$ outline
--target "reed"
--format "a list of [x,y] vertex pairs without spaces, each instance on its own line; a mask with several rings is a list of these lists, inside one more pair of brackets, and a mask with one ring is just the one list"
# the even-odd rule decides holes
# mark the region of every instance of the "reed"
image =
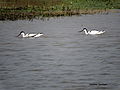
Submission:
[[67,16],[76,15],[87,14],[91,14],[103,12],[106,12],[106,10],[111,9],[120,9],[120,0],[0,0],[0,20],[11,20],[24,19],[28,19],[35,18],[39,16],[41,17],[45,17],[62,16]]

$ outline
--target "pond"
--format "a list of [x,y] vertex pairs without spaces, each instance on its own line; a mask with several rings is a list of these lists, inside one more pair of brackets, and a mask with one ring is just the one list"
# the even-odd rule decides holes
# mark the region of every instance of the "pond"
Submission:
[[[40,20],[34,19],[31,21],[26,20],[8,21],[0,21],[0,90],[116,90],[120,89],[120,13],[110,13],[106,15],[104,14],[87,15],[66,17],[51,18],[48,20]],[[36,38],[20,38],[16,37],[22,30],[26,32],[33,32],[37,33],[40,32],[44,33],[44,37]],[[101,35],[86,35],[82,32],[78,32],[85,27],[89,29],[87,30],[95,29],[102,30],[107,31]]]

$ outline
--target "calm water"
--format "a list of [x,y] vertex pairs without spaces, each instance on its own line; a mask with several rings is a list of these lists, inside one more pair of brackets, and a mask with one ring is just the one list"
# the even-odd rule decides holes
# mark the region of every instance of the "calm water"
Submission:
[[[24,20],[12,21],[0,21],[0,90],[119,90],[120,88],[120,13],[111,13],[107,15],[95,15],[75,16],[69,17],[51,18],[48,20],[42,21],[44,20],[38,20],[28,21]],[[37,38],[19,38],[15,37],[22,29],[26,32],[43,32],[45,35],[45,37]],[[105,34],[96,36],[86,35],[83,33],[77,32],[83,28],[84,26],[91,30],[92,29],[105,30],[106,32]]]

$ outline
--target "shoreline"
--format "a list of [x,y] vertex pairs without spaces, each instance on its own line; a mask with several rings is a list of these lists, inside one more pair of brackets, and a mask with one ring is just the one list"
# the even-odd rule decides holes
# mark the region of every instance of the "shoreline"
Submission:
[[38,11],[34,12],[13,12],[15,11],[11,12],[1,12],[0,15],[0,21],[10,20],[14,21],[15,20],[22,20],[26,19],[27,20],[31,20],[35,18],[39,19],[40,18],[49,17],[47,18],[51,17],[55,17],[66,16],[79,15],[94,14],[108,14],[109,12],[116,13],[120,13],[120,9],[87,9],[85,10],[77,10],[63,11],[50,11],[36,12]]
[[28,19],[38,18],[51,17],[67,16],[78,15],[89,14],[104,13],[102,14],[106,13],[106,14],[110,12],[114,12],[115,11],[111,9],[120,9],[120,0],[34,0],[9,0],[9,2],[6,0],[0,0],[0,20],[11,20]]

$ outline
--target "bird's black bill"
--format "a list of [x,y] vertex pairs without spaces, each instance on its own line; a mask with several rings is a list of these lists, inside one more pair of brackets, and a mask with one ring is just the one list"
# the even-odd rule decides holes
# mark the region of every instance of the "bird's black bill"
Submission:
[[18,37],[22,34],[19,34],[15,37]]
[[83,32],[83,30],[79,31],[77,32]]

